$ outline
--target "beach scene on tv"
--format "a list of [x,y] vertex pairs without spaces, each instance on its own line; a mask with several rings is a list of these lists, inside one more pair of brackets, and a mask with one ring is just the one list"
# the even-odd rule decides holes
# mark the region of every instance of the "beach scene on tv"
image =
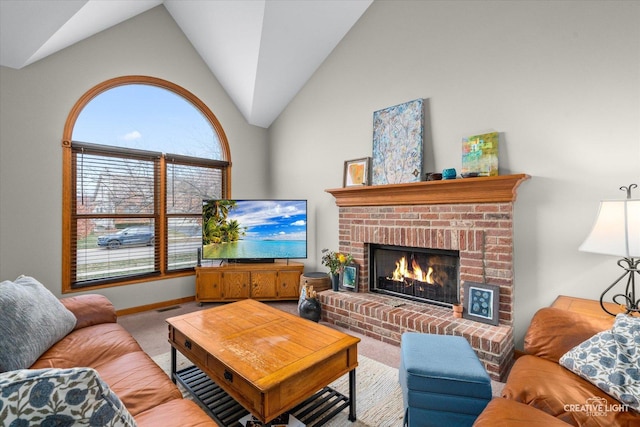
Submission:
[[307,258],[307,219],[306,200],[238,200],[216,199],[203,201],[203,240],[202,255],[203,259],[274,259]]

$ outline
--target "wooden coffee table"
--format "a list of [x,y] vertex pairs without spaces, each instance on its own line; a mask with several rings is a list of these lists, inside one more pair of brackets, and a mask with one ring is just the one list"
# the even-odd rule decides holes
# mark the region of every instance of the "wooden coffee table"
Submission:
[[[195,394],[217,422],[224,425],[229,420],[243,415],[227,408],[228,401],[218,397],[217,387],[262,422],[267,423],[288,410],[296,416],[296,409],[315,413],[321,424],[344,408],[349,407],[349,420],[356,421],[355,394],[355,369],[357,365],[357,345],[360,339],[249,299],[175,317],[168,319],[172,359],[171,375],[174,382],[178,381]],[[325,386],[349,372],[349,396],[346,397]],[[176,349],[196,365],[176,373]],[[209,378],[213,385],[201,386]],[[194,391],[194,382],[201,391]]]

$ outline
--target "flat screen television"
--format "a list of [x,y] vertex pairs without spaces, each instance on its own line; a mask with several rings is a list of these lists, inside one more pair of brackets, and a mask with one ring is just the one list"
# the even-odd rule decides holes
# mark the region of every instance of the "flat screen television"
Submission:
[[202,247],[202,260],[225,260],[229,262],[273,262],[277,259],[303,259],[307,257],[307,200],[282,200],[268,199],[254,200],[232,199],[204,199],[203,205],[202,228],[203,232]]

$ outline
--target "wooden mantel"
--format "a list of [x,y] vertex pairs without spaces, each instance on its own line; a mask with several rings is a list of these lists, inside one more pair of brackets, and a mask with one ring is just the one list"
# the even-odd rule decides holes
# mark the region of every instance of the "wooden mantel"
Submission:
[[525,174],[513,174],[490,177],[464,178],[452,180],[428,181],[411,183],[339,188],[324,190],[335,197],[337,206],[341,207],[360,206],[379,206],[437,204],[512,202],[516,200],[516,190],[520,183],[531,177]]

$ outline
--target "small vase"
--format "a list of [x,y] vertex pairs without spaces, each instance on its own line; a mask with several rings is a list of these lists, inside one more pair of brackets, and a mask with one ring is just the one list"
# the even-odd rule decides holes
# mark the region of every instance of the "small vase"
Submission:
[[332,290],[335,291],[339,291],[339,274],[337,273],[331,273],[330,276],[331,276]]
[[318,300],[314,298],[307,298],[302,301],[299,307],[299,311],[300,317],[317,322],[321,319],[321,306]]

